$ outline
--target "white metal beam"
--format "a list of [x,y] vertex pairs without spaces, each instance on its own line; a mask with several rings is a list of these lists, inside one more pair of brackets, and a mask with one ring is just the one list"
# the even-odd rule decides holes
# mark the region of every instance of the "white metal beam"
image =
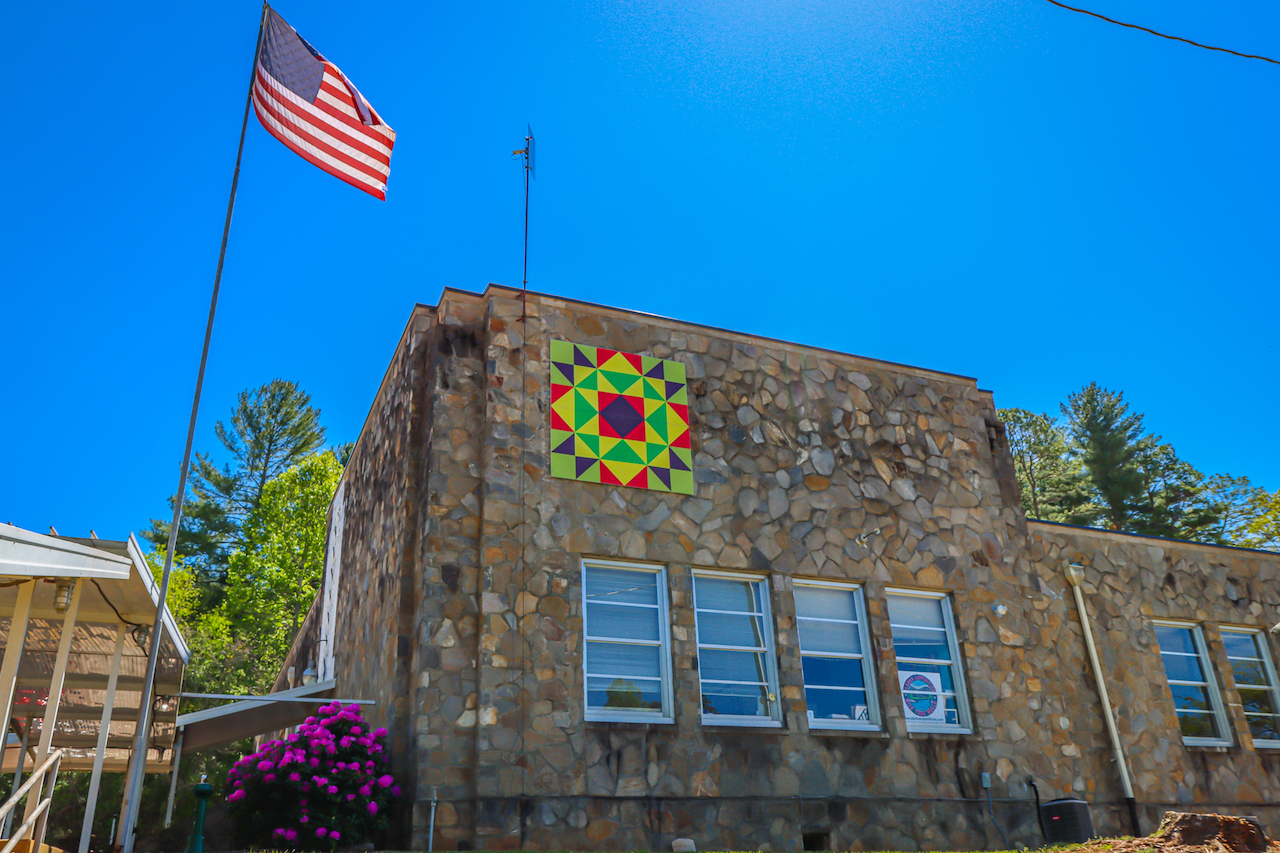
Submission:
[[[23,732],[20,747],[17,758],[13,782],[10,791],[16,791],[21,786],[22,773],[29,742],[29,737],[32,726],[32,720],[28,717]],[[13,815],[13,809],[6,814],[0,830],[0,837],[9,838]]]
[[[80,578],[72,581],[72,592],[69,605],[63,619],[59,644],[49,691],[39,744],[34,764],[38,769],[48,757],[51,749],[71,646],[74,638],[77,612],[84,584]],[[40,785],[35,789],[27,799],[24,821],[31,819],[44,795],[40,791]]]
[[90,780],[79,848],[79,853],[88,853],[92,829],[105,757],[123,649],[127,627],[126,623],[118,623],[110,673],[103,708],[93,768]]

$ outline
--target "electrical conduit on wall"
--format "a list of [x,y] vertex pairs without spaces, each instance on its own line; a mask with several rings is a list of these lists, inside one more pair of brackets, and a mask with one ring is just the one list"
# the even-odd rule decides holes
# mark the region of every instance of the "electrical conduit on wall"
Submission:
[[1139,838],[1142,834],[1137,813],[1134,794],[1125,756],[1116,725],[1102,668],[1098,657],[1091,626],[1081,587],[1084,577],[1084,570],[1080,565],[1069,563],[1065,569],[1066,578],[1073,590],[1086,644],[1103,710],[1104,717],[1121,778],[1122,785],[1129,813],[1133,835]]

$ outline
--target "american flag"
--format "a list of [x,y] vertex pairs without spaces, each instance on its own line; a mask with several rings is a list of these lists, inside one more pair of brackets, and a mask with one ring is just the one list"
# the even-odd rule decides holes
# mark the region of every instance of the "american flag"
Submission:
[[395,132],[387,126],[341,70],[323,57],[273,10],[268,7],[252,92],[255,112],[265,129],[297,154],[332,175],[384,201]]

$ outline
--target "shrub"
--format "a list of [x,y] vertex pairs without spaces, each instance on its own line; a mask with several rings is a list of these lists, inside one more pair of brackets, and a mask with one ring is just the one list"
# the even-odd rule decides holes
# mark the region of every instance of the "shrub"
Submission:
[[242,847],[282,849],[325,850],[361,843],[386,827],[388,807],[401,793],[387,769],[387,731],[382,728],[370,731],[356,705],[327,704],[285,739],[267,742],[260,750],[238,760],[227,775],[228,811],[233,823],[236,843]]

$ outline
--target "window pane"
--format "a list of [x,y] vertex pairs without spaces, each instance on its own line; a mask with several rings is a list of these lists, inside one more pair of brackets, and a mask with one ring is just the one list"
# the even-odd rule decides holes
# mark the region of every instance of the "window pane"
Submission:
[[727,651],[701,649],[699,653],[699,661],[700,675],[703,680],[715,680],[757,682],[763,683],[768,681],[763,653]]
[[587,684],[588,707],[624,710],[660,711],[662,706],[661,697],[661,683],[657,681],[635,681],[623,678],[610,678],[588,677]]
[[1263,665],[1260,661],[1232,660],[1231,665],[1235,679],[1238,685],[1252,685],[1265,686],[1269,683]]
[[1269,716],[1248,716],[1247,719],[1252,737],[1257,740],[1280,740],[1280,718]]
[[928,629],[893,627],[894,646],[898,657],[946,660],[950,659],[950,650],[945,633]]
[[757,613],[762,612],[756,590],[758,585],[757,581],[744,581],[699,577],[695,577],[695,585],[696,605],[698,609],[724,610]]
[[702,686],[703,713],[714,714],[764,717],[769,717],[768,691],[766,686],[711,684],[704,682]]
[[818,688],[806,688],[805,695],[809,713],[813,720],[847,720],[870,721],[865,691],[833,690],[826,690]]
[[765,646],[763,616],[711,613],[698,612],[697,617],[698,643],[704,645],[728,645],[760,648]]
[[1205,682],[1204,674],[1198,658],[1181,655],[1163,654],[1162,656],[1167,678],[1174,681],[1184,681]]
[[[959,699],[953,694],[959,692],[959,674],[954,670],[953,651],[954,636],[950,632],[946,620],[946,602],[940,598],[889,594],[887,598],[899,679],[898,687],[909,728],[926,728],[934,726],[958,726],[969,724],[961,712]],[[923,659],[925,663],[918,663],[913,659]]]
[[1197,653],[1191,629],[1177,626],[1156,625],[1155,628],[1161,652],[1180,652],[1193,655]]
[[586,601],[604,601],[655,605],[659,602],[657,585],[658,573],[607,569],[589,566],[585,569]]
[[1202,687],[1186,685],[1170,685],[1173,696],[1175,708],[1180,711],[1187,710],[1210,711],[1212,707],[1207,690]]
[[838,622],[814,622],[801,619],[798,623],[800,645],[803,651],[823,651],[845,653],[861,653],[861,647],[857,624]]
[[[887,598],[890,622],[895,625],[907,625],[943,628],[945,624],[942,613],[942,603],[940,599],[912,596],[890,595]],[[895,636],[899,633],[895,630]]]
[[587,612],[587,631],[590,636],[623,639],[635,639],[657,641],[659,637],[659,612],[658,608],[625,607],[588,603],[586,608]]
[[1255,635],[1242,632],[1234,632],[1223,630],[1222,636],[1227,655],[1231,657],[1259,658]]
[[646,646],[597,642],[586,642],[586,672],[593,675],[660,677],[660,648],[656,646]]
[[1246,713],[1260,713],[1269,714],[1276,713],[1272,691],[1268,689],[1240,689],[1239,692],[1243,708]]
[[793,590],[798,617],[804,617],[856,621],[855,593],[851,590],[828,589],[796,586]]
[[802,661],[804,681],[806,685],[830,687],[864,687],[864,673],[862,660],[857,659],[816,657],[812,656],[803,656]]
[[1214,717],[1212,713],[1203,713],[1178,711],[1178,716],[1182,735],[1186,737],[1215,738],[1219,737]]

